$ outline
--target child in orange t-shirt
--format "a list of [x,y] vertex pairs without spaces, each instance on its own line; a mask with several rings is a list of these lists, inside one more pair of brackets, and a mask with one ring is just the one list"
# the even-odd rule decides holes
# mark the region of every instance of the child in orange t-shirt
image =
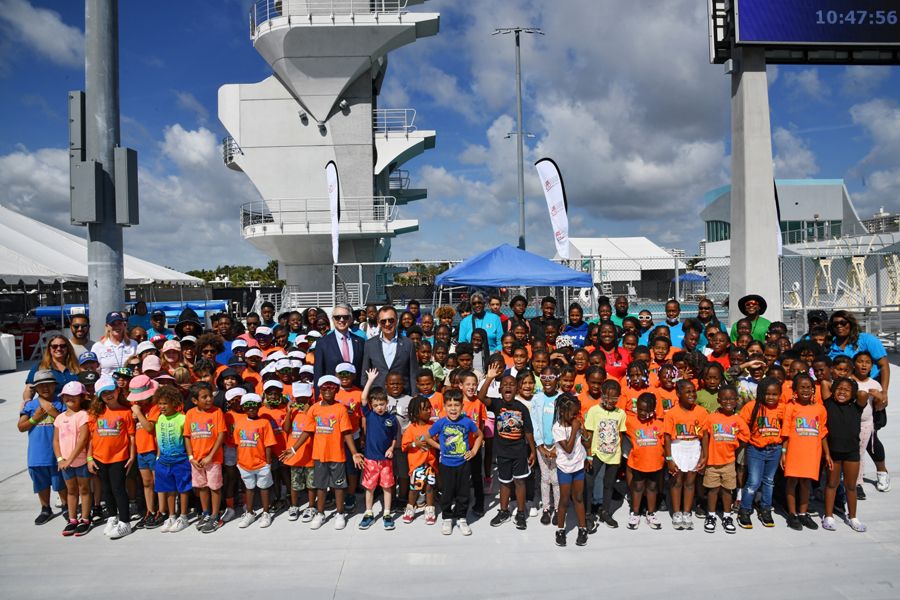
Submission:
[[237,465],[246,490],[245,495],[245,512],[239,523],[240,528],[248,527],[257,519],[253,509],[256,489],[260,491],[262,510],[260,517],[260,527],[267,527],[271,524],[269,488],[273,486],[273,480],[271,466],[273,458],[272,449],[277,442],[269,420],[260,416],[259,412],[262,405],[262,399],[258,394],[250,393],[242,395],[239,402],[244,416],[235,418],[233,439],[237,447]]
[[774,477],[780,462],[782,438],[781,433],[785,406],[781,402],[781,384],[775,377],[767,377],[758,382],[756,400],[745,404],[739,413],[750,426],[750,437],[745,456],[745,462],[747,469],[747,479],[741,494],[741,506],[737,523],[743,528],[748,529],[752,528],[751,514],[755,493],[761,489],[762,495],[758,516],[765,527],[774,527],[774,522],[771,514]]
[[666,414],[664,419],[666,456],[669,471],[672,476],[671,495],[673,514],[673,526],[676,530],[693,529],[692,514],[695,491],[696,472],[704,470],[707,458],[707,450],[703,434],[708,418],[708,412],[696,404],[696,388],[692,382],[681,379],[676,386],[679,403]]
[[671,363],[664,363],[659,370],[659,385],[655,391],[655,393],[662,411],[659,415],[661,418],[678,403],[678,398],[676,388],[676,384],[678,376],[678,369]]
[[[646,392],[655,393],[656,389],[649,386],[649,374],[647,363],[641,360],[633,360],[627,367],[625,381],[618,404],[618,407],[628,413],[635,414],[637,398],[642,394]],[[657,405],[656,412],[661,414],[661,408]]]
[[142,481],[144,499],[146,506],[146,513],[135,525],[136,529],[153,529],[162,525],[165,521],[161,511],[161,504],[157,507],[157,494],[154,488],[154,471],[157,454],[157,446],[155,432],[155,425],[161,413],[158,406],[151,397],[143,400],[131,402],[131,409],[135,424],[135,440],[139,473]]
[[219,520],[219,511],[221,503],[221,490],[223,486],[223,445],[227,430],[224,416],[221,410],[213,405],[213,394],[211,386],[205,383],[196,383],[191,388],[191,397],[196,407],[189,410],[185,416],[184,429],[185,444],[192,470],[192,486],[200,496],[202,515],[196,526],[203,533],[215,532],[223,523]]
[[[631,515],[640,515],[642,499],[646,498],[647,513],[646,520],[651,529],[661,529],[661,523],[656,514],[656,509],[659,475],[664,464],[664,423],[656,414],[656,398],[649,392],[638,397],[636,413],[626,413],[626,434],[630,440],[632,447],[627,460],[626,476],[631,495]],[[640,521],[629,519],[629,529],[636,529]]]
[[284,467],[279,457],[286,450],[286,439],[284,428],[287,417],[287,404],[290,398],[282,381],[272,379],[264,383],[263,405],[259,411],[260,417],[268,419],[272,427],[275,443],[272,449],[273,461],[272,460],[273,489],[271,490],[272,502],[279,506],[287,499],[282,498],[281,486],[289,490],[291,485],[290,478],[290,469]]
[[781,464],[786,480],[787,523],[790,528],[798,531],[804,528],[819,529],[808,513],[810,482],[819,478],[822,453],[828,453],[827,430],[827,413],[823,404],[813,402],[815,385],[811,377],[805,373],[797,373],[793,379],[794,401],[786,407],[785,414],[782,424],[782,434],[783,442]]
[[302,434],[294,444],[295,450],[313,434],[314,486],[317,491],[317,512],[310,526],[313,530],[321,527],[325,518],[324,511],[326,490],[330,488],[334,489],[336,504],[335,529],[343,529],[346,525],[346,519],[344,515],[344,492],[347,486],[345,462],[346,458],[344,446],[349,450],[357,468],[362,468],[364,461],[363,455],[358,452],[352,436],[352,427],[347,410],[342,403],[336,402],[335,398],[340,385],[338,378],[332,375],[324,375],[318,379],[320,402],[313,405],[309,412],[311,418]]
[[[348,412],[354,440],[358,445],[361,431],[362,408],[361,399],[362,389],[354,385],[354,380],[356,373],[355,366],[351,363],[339,363],[335,370],[335,374],[341,382],[341,386],[336,395],[336,401],[344,405]],[[345,501],[348,512],[352,513],[355,507],[357,489],[360,473],[356,468],[351,458],[345,461],[347,473],[347,485]]]
[[420,492],[424,492],[426,497],[425,521],[428,526],[436,523],[434,496],[434,488],[437,471],[437,458],[434,451],[426,442],[431,424],[432,408],[428,399],[421,395],[416,395],[410,402],[408,409],[410,424],[403,433],[401,443],[402,450],[407,453],[410,481],[408,501],[403,518],[404,523],[410,523],[414,520],[416,499]]
[[743,419],[735,413],[738,399],[737,389],[729,385],[720,388],[718,392],[718,409],[710,415],[703,433],[708,451],[708,459],[703,481],[703,486],[709,490],[707,497],[707,514],[704,530],[712,534],[716,527],[716,511],[719,497],[722,501],[722,525],[725,532],[731,534],[736,532],[732,514],[732,490],[737,487],[736,452],[742,443],[746,443],[749,438],[749,427]]
[[111,514],[104,529],[105,536],[118,535],[118,529],[127,530],[123,535],[130,532],[130,521],[129,500],[125,484],[125,474],[136,460],[135,431],[134,421],[131,411],[119,402],[119,394],[114,384],[110,383],[96,386],[97,395],[89,407],[89,428],[91,439],[88,454],[88,467],[91,473],[99,473],[102,489],[103,500]]
[[[310,522],[315,516],[315,489],[313,485],[313,475],[312,440],[309,436],[302,443],[295,447],[297,441],[305,431],[315,427],[309,412],[313,398],[313,386],[308,383],[297,383],[293,385],[294,400],[288,406],[287,417],[284,423],[284,430],[287,440],[286,449],[279,458],[285,467],[290,468],[290,493],[291,505],[288,512],[288,520],[295,521],[302,517],[304,522]],[[299,492],[306,490],[308,507],[301,514],[299,506]]]
[[[578,396],[580,404],[581,417],[584,419],[589,409],[595,406],[600,405],[602,396],[601,389],[607,378],[605,368],[597,366],[592,366],[587,369],[585,376],[586,387]],[[616,385],[617,395],[621,394],[621,389],[618,382],[612,381]]]

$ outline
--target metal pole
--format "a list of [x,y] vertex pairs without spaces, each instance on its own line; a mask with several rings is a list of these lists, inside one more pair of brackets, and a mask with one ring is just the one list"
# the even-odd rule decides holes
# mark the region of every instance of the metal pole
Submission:
[[525,210],[524,187],[524,142],[522,97],[521,74],[520,30],[516,29],[515,35],[516,79],[517,105],[517,160],[519,219],[519,233],[518,248],[522,250],[526,250],[525,237]]
[[878,334],[882,334],[884,331],[883,325],[882,304],[882,288],[881,273],[882,267],[885,263],[885,256],[881,254],[874,255],[876,260],[875,277],[875,299],[878,323]]
[[674,299],[680,302],[680,292],[679,271],[678,258],[677,255],[674,259],[674,268],[675,276],[674,281],[675,295]]
[[122,227],[116,223],[113,151],[120,143],[119,99],[118,22],[118,0],[85,0],[86,55],[85,62],[86,94],[85,99],[86,129],[86,158],[98,161],[102,166],[104,182],[101,205],[101,222],[87,224],[88,287],[90,314],[97,321],[104,318],[108,312],[120,310],[123,303],[124,280]]
[[[802,318],[802,322],[798,328],[796,317],[794,320],[795,330],[794,338],[799,337],[798,334],[800,328],[804,327],[808,321],[807,317],[808,309],[805,298],[807,285],[806,280],[806,271],[805,267],[806,259],[805,255],[799,257],[801,268],[801,279],[799,295],[800,295],[800,303]],[[782,289],[786,288],[783,276],[782,278]],[[784,265],[782,264],[782,269],[784,272]],[[782,258],[782,263],[784,263],[784,258]]]

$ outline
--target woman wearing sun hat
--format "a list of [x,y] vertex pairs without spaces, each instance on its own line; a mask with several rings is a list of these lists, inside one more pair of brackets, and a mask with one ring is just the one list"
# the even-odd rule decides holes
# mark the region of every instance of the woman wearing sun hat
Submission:
[[[761,343],[765,343],[765,336],[771,322],[762,317],[767,308],[767,302],[762,296],[755,294],[751,294],[738,299],[738,307],[740,311],[752,324],[751,336],[757,341]],[[736,341],[737,337],[737,323],[734,323],[731,328],[730,335],[732,342]]]

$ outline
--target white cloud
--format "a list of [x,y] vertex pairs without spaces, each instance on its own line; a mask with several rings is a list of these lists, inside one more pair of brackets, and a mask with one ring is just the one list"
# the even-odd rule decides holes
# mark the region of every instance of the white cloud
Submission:
[[816,160],[816,156],[810,148],[806,140],[801,139],[788,130],[780,127],[773,132],[772,139],[774,151],[774,165],[776,177],[783,178],[803,179],[815,175],[819,170]]
[[4,37],[23,45],[52,62],[67,67],[81,67],[84,63],[85,40],[83,32],[78,28],[64,23],[59,13],[48,9],[35,7],[25,0],[0,0],[0,20]]
[[209,113],[208,109],[191,93],[186,91],[176,91],[174,93],[176,97],[176,105],[183,109],[194,114],[200,124],[204,124],[208,121]]
[[794,93],[798,95],[807,97],[809,99],[821,101],[825,99],[830,92],[829,87],[824,83],[820,77],[820,73],[818,68],[805,69],[786,72],[784,74],[784,80]]
[[848,66],[844,70],[841,76],[842,82],[842,87],[845,94],[856,96],[867,96],[875,92],[880,85],[890,77],[890,69],[885,67],[871,66]]
[[880,206],[893,207],[900,205],[900,108],[895,102],[882,99],[875,99],[864,103],[855,105],[849,110],[853,121],[864,129],[874,142],[872,149],[850,172],[859,175],[865,180],[866,188],[853,196],[859,215],[869,215]]
[[178,166],[182,168],[193,168],[207,166],[218,159],[219,148],[216,136],[209,130],[203,127],[196,130],[185,130],[181,125],[177,123],[164,129],[164,140],[161,144],[162,153],[168,157]]

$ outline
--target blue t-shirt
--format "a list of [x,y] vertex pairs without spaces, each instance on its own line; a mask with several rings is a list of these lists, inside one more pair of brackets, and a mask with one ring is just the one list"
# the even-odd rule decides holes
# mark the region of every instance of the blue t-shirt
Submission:
[[[27,466],[32,467],[55,466],[57,462],[53,447],[54,418],[48,414],[37,424],[28,431]],[[38,400],[34,399],[26,403],[20,414],[32,418],[40,406]],[[59,400],[55,398],[51,404],[60,412],[65,412],[66,406]]]
[[[62,371],[51,368],[50,370],[57,384],[54,392],[54,396],[58,396],[65,384],[71,381],[77,381],[78,379],[77,374],[72,372],[67,368]],[[34,381],[34,377],[39,367],[39,364],[35,364],[30,370],[26,378],[26,384],[33,385]],[[36,397],[35,393],[32,398]]]
[[150,315],[151,314],[147,313],[143,315],[134,314],[129,316],[128,321],[128,325],[129,329],[137,326],[142,327],[145,331],[149,331],[151,327]]
[[218,364],[227,364],[228,361],[232,354],[231,348],[233,341],[223,340],[224,344],[224,351],[216,355],[215,359]]
[[877,365],[877,361],[886,356],[886,351],[880,340],[872,334],[860,332],[856,345],[848,343],[842,350],[835,341],[833,342],[829,351],[829,357],[833,359],[838,356],[845,355],[852,358],[861,351],[868,351],[871,355],[874,363],[870,375],[873,379],[878,377],[879,373],[879,369]]
[[364,454],[365,458],[372,460],[386,460],[385,452],[393,445],[399,431],[399,424],[397,416],[389,411],[380,416],[367,405],[362,407],[366,425],[366,440]]
[[466,416],[461,416],[458,420],[454,421],[446,417],[441,418],[430,427],[429,433],[432,437],[437,435],[440,446],[440,463],[447,466],[456,467],[463,465],[466,461],[464,455],[469,449],[469,433],[475,434],[478,430],[476,424]]

